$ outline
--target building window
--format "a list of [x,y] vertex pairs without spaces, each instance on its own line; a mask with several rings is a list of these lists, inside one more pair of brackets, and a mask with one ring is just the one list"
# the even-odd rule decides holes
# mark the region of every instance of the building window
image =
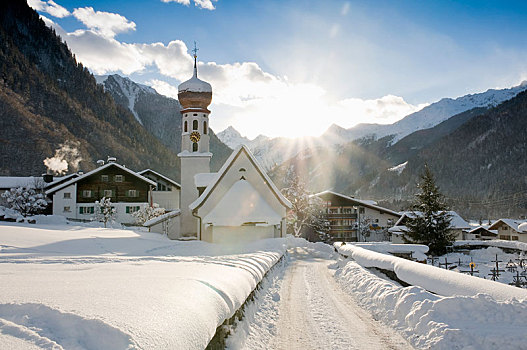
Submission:
[[184,132],[188,132],[188,123],[186,120],[184,123]]
[[193,116],[198,116],[198,114],[196,113],[194,113]]
[[511,236],[511,238],[513,241],[517,241],[518,240],[518,236]]
[[123,182],[124,180],[124,176],[122,175],[115,175],[114,177],[114,181],[117,182]]
[[67,199],[71,199],[71,193],[69,192],[64,192],[64,197],[62,198]]
[[92,206],[88,207],[79,207],[79,214],[94,214],[94,207]]
[[500,235],[499,238],[501,240],[510,240],[510,236],[508,235]]
[[198,130],[198,122],[197,120],[193,120],[193,130]]
[[64,210],[62,211],[67,212],[71,212],[71,210],[70,206],[64,206]]
[[196,152],[198,151],[198,143],[193,143],[193,150],[191,151]]
[[140,210],[140,206],[126,206],[125,211],[127,214],[131,214]]
[[329,210],[328,208],[329,214],[338,214],[338,208],[329,208]]
[[203,123],[203,134],[207,134],[207,123],[205,120]]
[[90,190],[83,190],[82,192],[82,196],[85,198],[91,198],[92,196],[92,191]]
[[110,190],[103,190],[103,196],[109,198],[107,197],[112,197],[112,192],[114,191]]
[[137,197],[138,195],[138,191],[134,189],[135,190],[128,190],[127,193],[128,197]]
[[503,226],[503,228],[501,228],[505,231],[509,229],[508,228],[507,226]]
[[359,207],[359,214],[364,214],[365,212],[365,208],[363,207]]
[[343,208],[342,211],[344,214],[351,214],[352,212],[352,208]]
[[108,175],[101,175],[101,181],[104,182],[108,182],[109,180],[109,179]]

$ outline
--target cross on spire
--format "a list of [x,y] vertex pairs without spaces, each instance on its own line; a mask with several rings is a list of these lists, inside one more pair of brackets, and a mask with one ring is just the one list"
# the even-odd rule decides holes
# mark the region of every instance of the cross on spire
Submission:
[[190,51],[193,52],[194,62],[194,76],[197,77],[197,51],[199,51],[199,50],[196,45],[196,41],[194,41],[194,49]]
[[194,41],[194,49],[190,51],[194,52],[193,53],[194,58],[197,58],[197,51],[199,51],[199,50],[196,45],[196,41]]

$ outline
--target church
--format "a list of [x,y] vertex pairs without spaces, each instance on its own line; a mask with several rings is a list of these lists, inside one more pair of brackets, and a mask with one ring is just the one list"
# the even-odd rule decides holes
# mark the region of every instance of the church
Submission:
[[213,155],[209,149],[209,116],[211,112],[207,109],[212,100],[212,88],[210,84],[199,79],[197,75],[197,57],[194,53],[194,68],[192,78],[180,84],[178,88],[178,98],[182,108],[182,134],[181,151],[178,155],[181,163],[181,177],[180,208],[179,215],[171,217],[173,229],[167,235],[172,239],[183,239],[192,237],[209,242],[220,243],[230,243],[285,236],[286,230],[286,212],[292,205],[281,193],[247,147],[243,145],[236,148],[218,172],[210,173],[210,162]]

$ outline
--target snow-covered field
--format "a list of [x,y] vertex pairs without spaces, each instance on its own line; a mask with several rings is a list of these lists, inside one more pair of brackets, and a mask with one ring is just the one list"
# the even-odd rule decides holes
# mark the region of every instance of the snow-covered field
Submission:
[[179,242],[170,240],[158,234],[138,231],[80,226],[52,220],[46,225],[42,221],[36,225],[0,222],[0,344],[11,349],[43,348],[48,349],[200,349],[206,346],[219,326],[239,308],[267,271],[280,259],[285,249],[285,239],[263,240],[250,245],[238,246],[220,246],[198,241]]

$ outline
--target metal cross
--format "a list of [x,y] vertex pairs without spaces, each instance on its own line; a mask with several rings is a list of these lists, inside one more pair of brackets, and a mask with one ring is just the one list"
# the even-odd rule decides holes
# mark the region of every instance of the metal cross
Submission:
[[199,50],[196,46],[196,41],[194,41],[194,49],[190,52],[193,52],[195,58],[196,56],[197,58],[197,51],[199,51]]

